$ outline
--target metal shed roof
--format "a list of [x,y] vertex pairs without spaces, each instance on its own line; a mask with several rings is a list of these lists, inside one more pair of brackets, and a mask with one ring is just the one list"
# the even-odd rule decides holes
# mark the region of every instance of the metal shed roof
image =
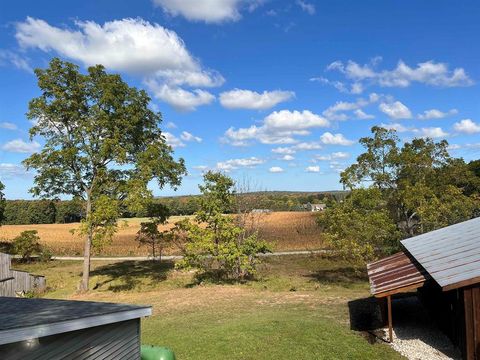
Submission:
[[400,252],[393,255],[374,262],[367,265],[367,270],[371,289],[371,293],[377,297],[382,297],[405,291],[414,289],[422,286],[430,277],[426,271],[410,256],[402,252]]
[[151,315],[151,307],[111,303],[42,299],[36,299],[5,297],[0,297],[0,345],[30,339],[62,333],[138,318]]
[[473,284],[480,282],[480,218],[473,219],[413,237],[402,241],[403,245],[406,249],[444,290],[449,290]]

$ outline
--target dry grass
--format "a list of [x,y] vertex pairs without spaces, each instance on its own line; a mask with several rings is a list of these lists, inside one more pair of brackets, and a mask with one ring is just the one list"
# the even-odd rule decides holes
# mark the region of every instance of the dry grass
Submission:
[[[307,212],[276,212],[270,214],[260,215],[256,221],[260,237],[272,243],[275,251],[300,250],[310,250],[322,248],[322,237],[318,227],[316,226],[314,214]],[[70,224],[10,225],[0,226],[0,239],[11,240],[25,230],[37,230],[43,244],[49,247],[55,255],[81,255],[83,251],[83,239],[71,232],[79,226],[75,223]],[[134,218],[136,219],[127,219],[128,226],[122,226],[114,237],[112,243],[105,246],[102,250],[98,251],[98,255],[111,256],[125,256],[148,255],[148,248],[139,246],[135,239],[135,235],[139,229],[141,222],[146,219]],[[174,223],[183,217],[170,217],[169,223],[161,228],[167,229],[172,227]],[[176,254],[176,248],[167,249],[168,254]],[[122,220],[120,225],[124,225]]]

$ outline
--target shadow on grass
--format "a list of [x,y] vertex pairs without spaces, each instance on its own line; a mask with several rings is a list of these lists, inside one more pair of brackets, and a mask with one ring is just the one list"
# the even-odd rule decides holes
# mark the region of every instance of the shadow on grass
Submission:
[[117,262],[96,268],[96,269],[90,273],[94,276],[109,276],[106,280],[97,283],[93,289],[97,289],[114,281],[120,281],[122,284],[110,284],[108,289],[115,292],[131,290],[140,285],[147,279],[153,282],[160,282],[167,279],[168,272],[174,268],[174,262],[164,260],[162,261],[129,261]]
[[369,343],[374,343],[385,338],[385,332],[382,328],[386,325],[382,313],[382,308],[379,300],[373,297],[370,297],[353,300],[348,302],[350,325],[351,330],[357,331],[362,333]]
[[258,279],[254,277],[248,277],[240,279],[235,279],[227,276],[224,271],[218,270],[212,270],[210,271],[202,272],[195,274],[191,282],[185,286],[188,288],[191,288],[200,285],[204,284],[221,285],[225,285],[244,284],[253,281],[257,281]]
[[348,284],[369,281],[366,273],[358,270],[353,267],[340,267],[333,269],[322,269],[306,275],[305,276],[310,278],[314,281],[321,283],[327,283]]

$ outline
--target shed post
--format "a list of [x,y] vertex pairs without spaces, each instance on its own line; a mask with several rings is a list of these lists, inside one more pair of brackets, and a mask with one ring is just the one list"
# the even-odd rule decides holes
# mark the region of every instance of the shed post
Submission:
[[392,313],[391,300],[391,296],[390,294],[387,298],[388,316],[389,340],[391,344],[393,341],[393,334],[392,317]]

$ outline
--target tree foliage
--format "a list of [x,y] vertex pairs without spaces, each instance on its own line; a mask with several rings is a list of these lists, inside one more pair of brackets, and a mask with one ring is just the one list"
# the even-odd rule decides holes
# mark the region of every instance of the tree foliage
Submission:
[[27,261],[31,259],[32,255],[39,255],[42,251],[42,247],[40,243],[40,238],[36,230],[28,230],[21,232],[21,234],[13,239],[13,249],[14,253],[21,256],[22,260]]
[[353,190],[343,203],[338,203],[319,215],[318,222],[324,232],[328,243],[343,257],[357,264],[361,264],[366,260],[373,259],[379,254],[396,250],[400,234],[386,207],[380,190],[375,188]]
[[0,182],[0,226],[1,226],[5,219],[5,209],[6,203],[5,196],[3,192],[3,191],[5,188],[2,182]]
[[[370,260],[381,254],[385,254],[398,249],[399,239],[412,236],[469,219],[477,214],[479,207],[480,179],[475,172],[475,163],[467,164],[461,159],[452,158],[448,152],[448,143],[444,140],[437,143],[428,138],[420,138],[401,144],[394,130],[387,130],[380,127],[372,127],[373,136],[359,139],[366,151],[358,157],[356,162],[341,173],[341,183],[352,191],[345,201],[320,216],[319,222],[325,230],[334,247],[342,253],[358,260]],[[367,198],[375,202],[375,206],[366,201]]]
[[256,269],[259,259],[258,254],[271,251],[266,241],[259,240],[256,233],[251,234],[235,223],[235,217],[225,215],[225,211],[233,207],[235,199],[234,192],[234,181],[224,174],[217,172],[207,172],[204,176],[204,184],[199,186],[202,196],[199,203],[201,208],[195,213],[195,222],[184,220],[176,224],[172,232],[173,236],[178,244],[185,239],[185,245],[183,246],[184,258],[178,265],[184,268],[195,268],[200,270],[202,274],[222,279],[242,280],[253,277],[256,273]]
[[149,206],[150,220],[147,222],[142,222],[140,225],[140,229],[137,233],[136,240],[142,245],[150,246],[152,259],[155,260],[158,255],[158,260],[161,260],[163,249],[169,244],[171,237],[170,232],[167,230],[160,231],[158,227],[167,223],[167,220],[169,216],[168,209],[161,204],[153,203]]
[[25,167],[36,169],[32,195],[52,198],[66,194],[82,200],[85,205],[85,217],[79,230],[85,237],[83,276],[80,289],[88,290],[91,248],[111,239],[115,231],[122,204],[135,211],[143,207],[152,195],[147,185],[154,178],[160,188],[167,184],[178,186],[185,171],[183,159],[176,161],[159,127],[161,115],[149,109],[150,99],[145,91],[128,86],[119,75],[108,74],[102,65],[89,67],[86,74],[79,73],[78,66],[55,58],[50,63],[48,69],[35,69],[41,95],[30,101],[27,116],[36,123],[30,130],[30,137],[40,136],[45,140],[42,150],[24,161]]

